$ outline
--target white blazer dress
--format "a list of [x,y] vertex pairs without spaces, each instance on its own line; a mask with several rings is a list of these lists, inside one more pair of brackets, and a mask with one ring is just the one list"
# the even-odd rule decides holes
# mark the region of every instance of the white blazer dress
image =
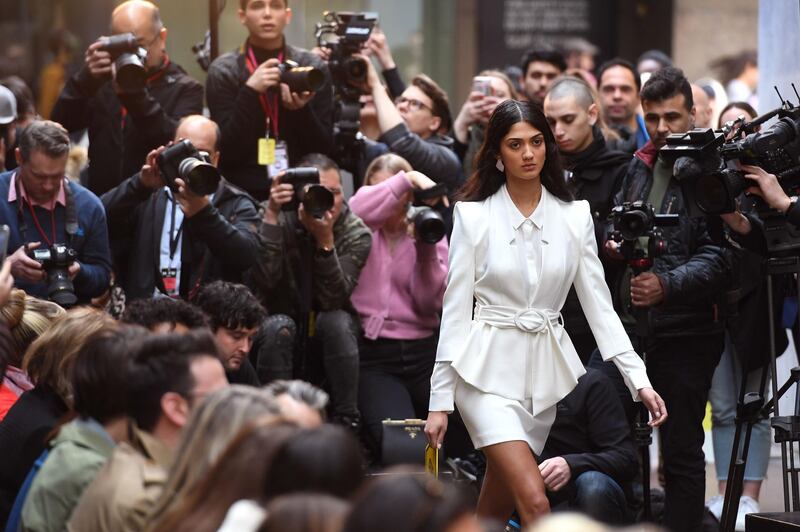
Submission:
[[587,201],[563,202],[543,188],[537,209],[527,219],[518,211],[504,184],[498,192],[482,202],[460,202],[455,205],[453,233],[450,240],[448,281],[443,306],[439,344],[431,384],[430,411],[451,411],[456,403],[476,449],[504,441],[526,441],[536,455],[541,453],[555,417],[556,403],[573,389],[585,370],[563,325],[560,310],[573,284],[604,361],[613,361],[619,368],[634,400],[638,400],[638,389],[651,386],[644,367],[613,308],[598,255],[592,218]]

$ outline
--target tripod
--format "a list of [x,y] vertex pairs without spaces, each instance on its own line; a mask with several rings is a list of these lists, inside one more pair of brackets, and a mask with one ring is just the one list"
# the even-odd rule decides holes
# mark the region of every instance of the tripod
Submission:
[[[780,416],[778,400],[794,385],[800,382],[800,368],[796,367],[792,369],[790,378],[778,389],[777,384],[777,352],[775,343],[774,276],[800,273],[800,257],[784,257],[766,259],[768,319],[770,331],[770,367],[772,375],[772,399],[765,404],[766,382],[768,373],[765,366],[762,370],[759,392],[746,392],[747,372],[743,371],[742,380],[737,408],[736,425],[722,514],[719,531],[724,532],[732,532],[735,528],[737,514],[743,487],[745,467],[748,456],[753,426],[761,420],[769,418],[770,412],[775,413],[770,423],[775,431],[775,441],[781,445],[784,497],[784,507],[787,512],[800,510],[800,484],[799,479],[800,467],[795,465],[794,455],[795,443],[800,442],[800,389],[797,390],[794,415]],[[744,430],[744,441],[740,457],[738,450]]]

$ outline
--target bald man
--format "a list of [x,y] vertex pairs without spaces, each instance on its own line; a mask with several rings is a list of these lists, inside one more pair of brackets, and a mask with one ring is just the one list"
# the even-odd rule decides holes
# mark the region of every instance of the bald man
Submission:
[[712,124],[713,110],[711,106],[710,100],[708,95],[702,87],[693,83],[691,86],[694,104],[696,109],[695,120],[695,128],[707,128],[714,127]]
[[[574,77],[563,77],[552,83],[544,100],[544,112],[555,137],[567,179],[573,186],[577,199],[583,199],[589,202],[595,223],[598,245],[604,241],[606,220],[613,206],[613,198],[621,187],[631,155],[623,152],[610,150],[598,124],[600,109],[589,86],[582,80]],[[573,289],[569,294],[562,311],[566,328],[581,359],[586,363],[596,346],[593,336],[583,314]],[[604,266],[609,284],[620,265],[612,261]],[[602,254],[600,259],[607,260]]]
[[100,39],[86,49],[84,67],[68,80],[53,110],[52,119],[62,124],[71,132],[88,128],[90,161],[86,183],[89,189],[99,195],[116,186],[124,179],[137,171],[148,152],[172,139],[178,122],[183,116],[201,113],[203,106],[203,86],[188,76],[181,67],[170,60],[166,53],[167,31],[161,19],[158,8],[149,1],[131,0],[121,4],[112,12],[111,27],[113,35],[132,33],[146,54],[144,61],[147,79],[143,87],[121,87],[116,81],[112,55],[104,50]]
[[[109,222],[111,242],[129,242],[130,259],[118,273],[118,278],[129,299],[165,296],[189,299],[200,286],[214,280],[240,282],[242,274],[255,263],[258,243],[256,232],[260,222],[257,203],[246,193],[222,179],[214,193],[206,196],[197,195],[178,178],[175,190],[167,187],[155,159],[166,148],[162,146],[151,151],[140,171],[101,197]],[[190,115],[179,123],[173,140],[188,139],[208,162],[216,167],[219,160],[220,131],[216,123],[200,115]]]

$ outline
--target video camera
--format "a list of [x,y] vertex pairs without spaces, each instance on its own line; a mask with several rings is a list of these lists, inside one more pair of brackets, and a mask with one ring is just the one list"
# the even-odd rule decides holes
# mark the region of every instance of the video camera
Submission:
[[445,184],[438,184],[426,190],[414,190],[414,202],[408,209],[406,216],[408,221],[414,224],[415,229],[415,233],[420,240],[428,244],[434,244],[441,240],[447,232],[445,223],[441,214],[431,207],[424,203],[427,200],[447,195],[447,189]]
[[68,269],[77,258],[77,252],[64,244],[56,243],[49,247],[28,250],[27,255],[41,264],[47,276],[47,287],[48,298],[55,303],[65,308],[71,307],[77,303],[77,299],[72,281],[69,276]]
[[326,212],[334,206],[334,197],[332,192],[320,184],[319,170],[314,167],[299,167],[287,170],[281,178],[281,183],[291,184],[294,189],[293,199],[282,206],[282,211],[296,211],[300,203],[304,206],[304,210],[316,218],[323,218]]
[[216,167],[211,164],[209,154],[196,149],[188,139],[179,141],[166,149],[157,157],[157,164],[160,172],[167,186],[175,193],[178,189],[175,179],[181,178],[193,193],[200,196],[205,196],[215,192],[221,179],[221,175]]
[[[800,186],[800,108],[784,100],[782,106],[747,123],[741,117],[729,123],[721,130],[697,128],[686,133],[669,135],[660,153],[674,166],[673,174],[680,183],[685,197],[689,203],[689,211],[692,216],[733,212],[736,207],[736,198],[750,186],[742,171],[730,165],[729,161],[737,160],[741,163],[760,167],[776,176],[787,194],[793,195]],[[779,120],[766,131],[755,133],[756,127],[776,116]]]
[[337,151],[337,158],[346,169],[354,167],[363,141],[359,136],[361,102],[360,100],[369,67],[362,59],[353,56],[361,52],[378,20],[377,12],[338,12],[326,11],[323,15],[323,21],[316,24],[315,36],[319,47],[330,49],[330,57],[328,63],[333,83],[335,107],[334,114],[334,138]]
[[102,37],[98,40],[101,44],[99,49],[109,53],[114,63],[115,79],[120,88],[126,92],[135,92],[142,89],[145,85],[147,76],[145,62],[147,55],[147,51],[139,45],[137,38],[132,32],[108,37]]
[[[613,224],[614,229],[611,235],[611,239],[620,244],[620,252],[633,268],[643,271],[649,269],[652,264],[652,260],[664,254],[667,249],[667,244],[658,228],[679,225],[679,216],[675,214],[656,214],[654,208],[648,203],[637,201],[638,202],[627,203],[614,207],[609,215],[609,219]],[[646,249],[638,249],[635,244],[642,238],[646,238]]]

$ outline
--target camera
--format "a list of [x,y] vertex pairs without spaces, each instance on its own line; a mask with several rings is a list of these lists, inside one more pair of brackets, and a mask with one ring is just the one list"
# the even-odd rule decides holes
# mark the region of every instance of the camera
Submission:
[[288,211],[296,211],[300,203],[303,205],[305,211],[316,218],[323,218],[326,212],[334,206],[334,197],[332,192],[320,184],[319,171],[316,167],[299,167],[287,170],[281,178],[281,183],[291,184],[294,189],[294,195],[291,201],[284,204],[281,210]]
[[145,63],[147,53],[145,49],[139,45],[137,38],[132,32],[108,37],[102,37],[98,40],[101,44],[100,49],[109,53],[114,61],[115,73],[115,79],[122,90],[128,92],[134,92],[144,88],[147,77]]
[[181,140],[164,150],[157,158],[157,164],[167,186],[173,191],[177,191],[178,187],[175,182],[175,178],[181,178],[193,193],[200,196],[205,196],[213,193],[217,190],[221,177],[217,168],[211,164],[209,154],[205,152],[198,151],[189,140]]
[[414,200],[407,212],[406,217],[408,221],[414,224],[416,234],[419,239],[428,244],[434,244],[441,240],[445,235],[447,231],[443,217],[438,211],[424,203],[425,200],[436,198],[446,195],[447,191],[445,184],[439,184],[427,189],[414,191]]
[[379,18],[376,12],[338,12],[326,11],[323,15],[323,21],[316,24],[315,36],[319,47],[330,49],[329,67],[334,91],[334,140],[337,153],[335,157],[344,168],[354,168],[359,158],[363,141],[359,133],[361,104],[359,100],[366,80],[368,66],[363,59],[353,56],[361,52]]
[[[652,260],[664,254],[667,249],[667,244],[658,228],[679,225],[679,216],[675,214],[656,214],[654,208],[649,204],[642,201],[627,203],[614,207],[609,215],[614,229],[611,235],[612,240],[622,244],[620,251],[627,260],[642,259],[646,258]],[[647,253],[646,257],[634,255],[636,250],[634,244],[642,238],[647,238]]]
[[[680,183],[689,204],[689,211],[692,216],[733,212],[736,207],[736,198],[749,187],[753,185],[744,177],[744,173],[731,165],[730,161],[737,160],[744,164],[758,166],[770,173],[775,174],[784,190],[792,195],[800,185],[800,109],[785,100],[783,106],[746,123],[741,118],[728,124],[722,131],[697,128],[687,133],[669,135],[660,153],[673,165],[673,174]],[[756,127],[777,115],[778,121],[765,131],[753,133]],[[726,134],[731,134],[731,138],[726,140]]]
[[64,244],[56,243],[48,248],[40,248],[28,250],[27,255],[41,264],[47,276],[47,293],[50,300],[65,308],[71,307],[77,303],[74,286],[69,276],[68,269],[77,258],[77,252]]
[[292,92],[314,92],[320,89],[324,83],[325,79],[323,72],[315,67],[309,66],[300,66],[294,61],[288,60],[278,66],[281,73],[280,82],[286,84]]

